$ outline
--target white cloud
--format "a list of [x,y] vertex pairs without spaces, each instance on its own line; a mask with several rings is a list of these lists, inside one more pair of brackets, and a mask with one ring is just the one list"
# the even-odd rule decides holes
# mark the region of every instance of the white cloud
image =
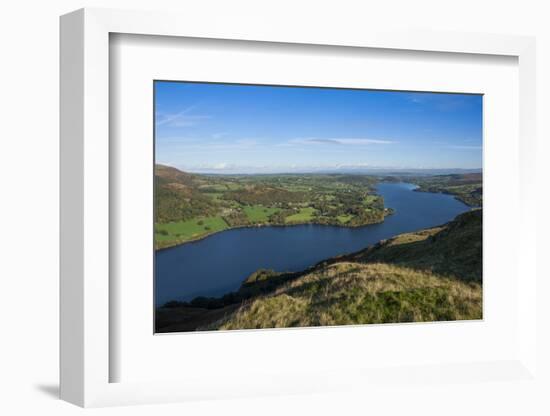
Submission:
[[217,132],[219,133],[214,133],[210,136],[215,139],[219,139],[228,135],[228,133],[222,132]]
[[229,167],[227,163],[218,163],[211,167],[212,169],[219,170],[224,170],[228,168]]
[[449,148],[459,150],[481,150],[482,148],[482,146],[478,146],[462,145],[451,145],[453,146],[449,146]]
[[314,145],[325,144],[343,145],[360,146],[376,144],[391,144],[396,142],[391,140],[381,139],[359,138],[300,138],[291,140],[287,143],[294,144]]
[[184,127],[193,126],[197,124],[202,120],[211,118],[210,116],[200,115],[192,115],[188,114],[196,107],[194,106],[190,106],[177,113],[173,114],[169,114],[158,112],[156,116],[156,126]]

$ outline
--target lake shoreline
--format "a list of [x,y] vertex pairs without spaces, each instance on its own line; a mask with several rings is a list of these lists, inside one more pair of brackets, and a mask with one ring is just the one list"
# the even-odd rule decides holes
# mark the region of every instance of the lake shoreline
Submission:
[[[155,303],[157,308],[170,301],[189,301],[202,296],[217,298],[238,289],[245,278],[260,269],[293,272],[305,270],[323,260],[355,252],[379,241],[404,233],[435,227],[472,208],[450,195],[428,192],[413,192],[413,184],[401,183],[380,183],[378,194],[384,197],[386,207],[395,210],[393,215],[384,215],[384,221],[358,226],[322,224],[310,222],[290,224],[258,224],[232,228],[232,233],[215,232],[188,242],[156,250],[155,273],[156,278]],[[214,234],[218,234],[216,238],[206,239]]]
[[384,216],[381,221],[373,222],[366,224],[353,225],[341,224],[330,224],[308,221],[310,222],[304,222],[288,224],[254,224],[229,227],[225,229],[211,232],[189,240],[164,247],[155,248],[155,252],[160,252],[175,248],[189,244],[196,243],[214,235],[229,231],[241,229],[248,229],[270,227],[293,227],[307,225],[312,225],[336,227],[347,228],[360,228],[383,223],[386,217],[395,214],[395,209],[391,208],[384,208]]
[[437,192],[422,189],[418,187],[412,190],[414,191],[412,192],[431,193],[440,194],[452,196],[453,198],[471,208],[472,209],[478,209],[482,207],[481,205],[475,205],[455,194],[451,192],[444,190]]

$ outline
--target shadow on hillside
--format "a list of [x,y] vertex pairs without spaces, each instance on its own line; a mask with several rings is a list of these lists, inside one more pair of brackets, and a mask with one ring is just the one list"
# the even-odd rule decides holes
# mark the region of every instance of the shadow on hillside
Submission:
[[464,281],[471,281],[480,283],[482,279],[482,210],[475,210],[460,215],[453,221],[449,223],[439,230],[435,229],[431,234],[428,229],[417,233],[410,233],[417,235],[420,239],[416,241],[400,242],[403,236],[399,236],[356,253],[343,257],[348,261],[355,261],[365,263],[379,262],[404,266],[420,271],[428,271],[448,277],[457,278]]

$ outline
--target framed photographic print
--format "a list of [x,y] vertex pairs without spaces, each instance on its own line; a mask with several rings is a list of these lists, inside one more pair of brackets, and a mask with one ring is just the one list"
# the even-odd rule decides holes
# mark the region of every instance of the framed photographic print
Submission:
[[[438,386],[460,385],[486,394],[487,400],[498,397],[503,380],[518,389],[536,386],[535,217],[528,214],[534,173],[534,39],[514,36],[384,31],[327,31],[314,25],[306,34],[299,28],[258,21],[229,22],[216,18],[207,28],[187,15],[86,9],[61,17],[61,398],[84,407],[266,395],[370,390],[374,405],[391,391],[405,396],[413,383],[428,395]],[[438,387],[438,398],[452,397],[453,388]]]

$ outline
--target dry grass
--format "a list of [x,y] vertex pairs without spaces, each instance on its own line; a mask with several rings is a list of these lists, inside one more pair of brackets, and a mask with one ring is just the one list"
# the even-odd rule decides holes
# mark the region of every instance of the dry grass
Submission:
[[468,283],[400,266],[385,264],[364,264],[347,262],[331,265],[321,271],[316,271],[279,288],[273,294],[259,298],[240,308],[228,318],[204,329],[240,329],[293,327],[406,322],[476,319],[482,318],[482,295],[481,286],[476,283]]
[[454,277],[466,281],[482,282],[482,210],[474,210],[457,216],[455,220],[443,227],[434,228],[412,233],[403,234],[348,257],[348,259],[359,262],[381,262],[399,265],[445,276]]

